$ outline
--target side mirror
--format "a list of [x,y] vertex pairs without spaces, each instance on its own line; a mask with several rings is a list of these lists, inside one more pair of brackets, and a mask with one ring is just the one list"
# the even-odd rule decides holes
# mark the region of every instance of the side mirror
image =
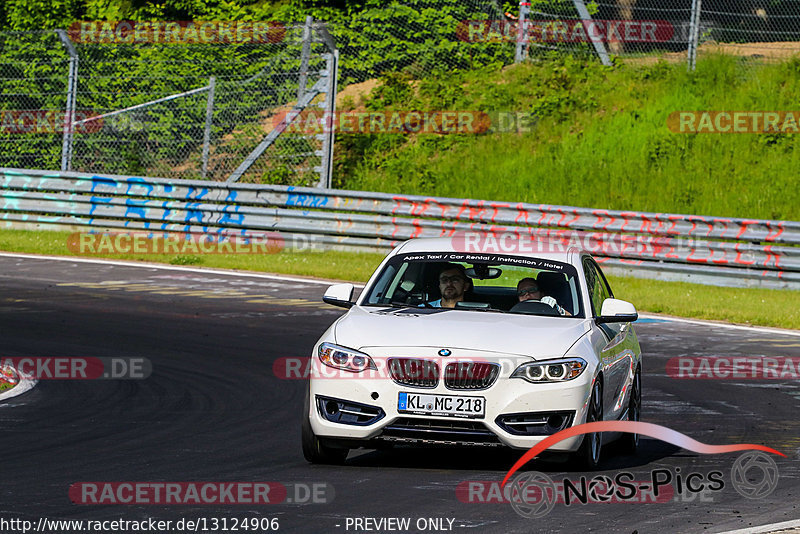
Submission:
[[608,298],[603,301],[600,316],[595,318],[596,323],[627,323],[636,321],[638,318],[638,314],[633,304],[622,300]]
[[343,283],[330,286],[326,291],[323,297],[323,301],[328,304],[345,308],[351,308],[354,304],[351,300],[353,295],[354,287],[352,283]]

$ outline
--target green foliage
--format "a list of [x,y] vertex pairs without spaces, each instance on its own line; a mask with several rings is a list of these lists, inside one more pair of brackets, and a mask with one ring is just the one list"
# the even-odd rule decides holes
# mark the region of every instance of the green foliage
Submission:
[[9,0],[6,12],[0,11],[0,29],[24,30],[66,28],[76,20],[278,20],[286,22],[302,22],[307,15],[331,23],[331,30],[342,53],[343,82],[370,79],[386,72],[405,70],[418,78],[431,71],[449,71],[495,62],[508,63],[513,55],[513,47],[503,43],[468,43],[457,39],[457,30],[464,21],[485,19],[498,16],[481,10],[462,0],[404,0],[402,4],[380,0],[365,0],[357,2],[286,0],[275,1],[237,0],[206,1],[202,0],[123,0],[112,2],[105,0]]
[[186,255],[178,255],[169,260],[169,263],[173,265],[197,265],[203,263],[202,258],[198,256]]
[[342,58],[342,83],[371,79],[390,72],[405,72],[417,79],[439,73],[471,68],[489,64],[507,64],[513,61],[514,47],[504,43],[481,43],[467,42],[459,38],[458,30],[465,21],[489,19],[501,15],[476,8],[474,3],[462,0],[403,0],[403,4],[381,0],[364,0],[360,2],[316,2],[292,0],[280,15],[288,20],[301,20],[307,15],[329,22]]
[[412,79],[411,76],[405,73],[390,72],[384,75],[381,80],[381,84],[373,90],[367,103],[367,108],[371,110],[376,110],[387,109],[393,106],[402,106],[408,103],[413,96],[414,90],[410,83]]
[[[529,131],[518,130],[471,135],[374,136],[370,139],[349,140],[341,136],[337,146],[337,168],[348,173],[341,181],[342,187],[390,192],[581,206],[597,208],[793,220],[800,220],[800,192],[795,178],[800,159],[799,134],[675,134],[666,127],[669,113],[684,110],[792,110],[800,99],[800,65],[798,61],[758,67],[743,78],[738,60],[726,57],[710,57],[699,63],[696,74],[688,74],[684,64],[624,65],[611,69],[567,57],[499,69],[487,68],[407,84],[418,88],[404,104],[387,107],[427,110],[440,109],[529,112],[535,119]],[[396,93],[397,79],[384,78],[384,90],[375,92],[375,101],[384,102],[386,92]]]
[[0,28],[18,31],[29,31],[62,28],[67,28],[73,19],[79,14],[74,1],[68,0],[7,0],[0,12],[3,18],[0,22]]
[[[428,0],[385,1],[287,0],[276,2],[252,0],[53,0],[10,0],[0,5],[0,23],[4,28],[22,30],[67,27],[73,20],[303,20],[307,14],[329,22],[341,52],[340,85],[380,77],[381,82],[364,104],[368,110],[457,110],[527,113],[533,127],[518,131],[462,136],[337,135],[334,184],[338,187],[613,208],[800,220],[800,191],[792,181],[800,160],[800,149],[793,135],[677,135],[666,130],[666,115],[675,110],[795,109],[800,97],[800,58],[771,66],[755,66],[732,56],[705,59],[691,75],[682,64],[655,63],[649,66],[600,66],[587,46],[585,56],[556,57],[545,53],[526,65],[510,66],[514,47],[506,43],[468,43],[455,38],[460,22],[497,16],[463,0],[440,0],[435,11]],[[240,160],[264,130],[259,114],[266,108],[292,102],[291,79],[265,79],[274,96],[264,101],[264,85],[225,83],[257,74],[274,52],[258,59],[248,47],[82,47],[79,108],[109,110],[142,102],[142,93],[166,95],[205,85],[211,65],[218,81],[212,139],[227,139],[212,155],[212,162]],[[206,97],[185,100],[182,115],[169,105],[140,118],[149,120],[147,132],[134,133],[131,144],[121,148],[88,136],[77,136],[88,161],[107,172],[135,173],[179,166],[199,157]],[[2,109],[65,109],[67,55],[55,38],[18,34],[13,45],[0,40],[1,94],[15,96],[0,103]],[[58,134],[26,136],[24,143],[7,143],[8,135],[0,134],[6,166],[59,168],[61,147]],[[294,174],[285,164],[258,169],[268,183],[310,183],[313,177]],[[550,9],[573,9],[570,1],[547,2]],[[279,68],[297,71],[297,60],[284,60]],[[516,14],[516,2],[504,2],[504,10]],[[285,149],[311,150],[298,143]]]
[[[237,165],[264,136],[265,111],[296,99],[296,80],[289,76],[271,76],[272,72],[296,72],[299,65],[299,42],[287,40],[273,45],[163,45],[113,46],[102,44],[75,44],[79,54],[77,110],[84,114],[95,115],[136,105],[161,97],[205,86],[213,73],[217,78],[212,135],[215,165]],[[73,161],[76,168],[94,172],[129,174],[171,175],[175,168],[199,169],[208,94],[204,92],[91,123],[90,128],[78,128],[74,135]],[[69,56],[54,32],[0,34],[0,58],[4,75],[0,79],[0,111],[46,110],[63,117],[66,101]],[[61,144],[60,121],[55,132],[23,135],[5,128],[0,131],[3,165],[26,168],[60,168]],[[322,60],[315,56],[310,67],[316,69]],[[233,169],[220,169],[220,175],[223,179]],[[303,153],[314,152],[307,146],[301,146]]]
[[67,28],[72,22],[80,20],[106,20],[110,21],[131,20],[168,20],[177,21],[200,20],[289,20],[281,16],[288,9],[288,0],[265,1],[260,0],[69,0],[8,0],[0,5],[0,29],[26,31],[62,28]]
[[[79,20],[260,20],[303,21],[308,14],[327,22],[341,52],[340,86],[386,74],[396,80],[383,86],[374,106],[401,104],[410,93],[409,81],[487,65],[500,66],[511,61],[514,48],[507,43],[470,43],[458,39],[457,29],[465,21],[498,15],[480,11],[480,3],[458,0],[405,0],[401,3],[372,0],[354,2],[283,0],[275,2],[250,0],[124,0],[112,2],[105,0],[11,0],[0,12],[0,27],[19,29],[66,28]],[[211,168],[245,157],[254,147],[253,139],[263,138],[263,111],[294,101],[293,77],[269,74],[299,71],[299,49],[280,56],[288,48],[282,43],[270,49],[242,46],[135,46],[91,44],[76,44],[80,56],[78,109],[107,112],[204,86],[212,73],[218,78],[211,140],[227,140],[214,146]],[[186,168],[189,163],[198,161],[203,136],[205,93],[125,115],[125,121],[146,125],[144,131],[102,135],[75,135],[75,167],[96,172],[170,174],[171,168]],[[22,47],[16,41],[0,48],[0,60],[4,65],[0,109],[66,109],[67,53],[53,34],[22,36],[31,43]],[[39,136],[21,139],[18,135],[4,152],[4,163],[28,167],[59,168],[61,145],[55,137]],[[312,177],[287,172],[288,167],[282,165],[261,168],[269,183],[310,185]],[[458,89],[441,87],[437,92],[442,99],[454,100]],[[267,74],[249,85],[234,82],[260,75],[268,62]]]

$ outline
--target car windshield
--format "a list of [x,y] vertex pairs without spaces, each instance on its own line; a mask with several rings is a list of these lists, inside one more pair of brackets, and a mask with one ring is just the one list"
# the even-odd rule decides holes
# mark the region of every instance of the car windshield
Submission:
[[367,290],[361,303],[365,306],[415,307],[441,311],[449,309],[580,318],[584,316],[576,270],[573,266],[565,263],[533,257],[465,254],[461,253],[418,253],[398,255],[389,260]]

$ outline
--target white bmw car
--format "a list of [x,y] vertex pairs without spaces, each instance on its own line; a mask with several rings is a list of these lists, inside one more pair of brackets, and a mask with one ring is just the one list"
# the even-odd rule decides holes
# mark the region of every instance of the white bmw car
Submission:
[[[641,411],[641,352],[632,324],[638,317],[633,305],[615,298],[597,262],[587,253],[576,248],[552,252],[470,252],[450,238],[412,239],[395,248],[383,261],[354,303],[352,284],[337,284],[327,289],[323,301],[350,309],[320,337],[312,353],[312,372],[303,413],[302,438],[304,457],[312,463],[343,463],[351,448],[381,448],[395,444],[530,448],[548,436],[574,425],[601,420],[639,420]],[[635,453],[639,436],[632,434],[613,435],[597,433],[568,438],[549,450],[573,454],[583,467],[597,467],[603,442],[622,438],[626,450]]]

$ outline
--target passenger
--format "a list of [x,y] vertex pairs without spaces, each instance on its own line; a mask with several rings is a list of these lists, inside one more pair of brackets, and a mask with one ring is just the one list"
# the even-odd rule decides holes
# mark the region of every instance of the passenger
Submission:
[[528,277],[520,280],[517,286],[517,293],[519,302],[530,300],[541,302],[550,306],[557,310],[560,315],[572,315],[558,304],[555,298],[548,296],[544,296],[539,287],[537,282],[534,278]]
[[456,264],[448,264],[440,271],[439,278],[439,287],[442,298],[428,303],[431,307],[454,308],[457,302],[463,302],[465,299],[465,294],[472,286],[472,281],[467,277],[464,266]]

